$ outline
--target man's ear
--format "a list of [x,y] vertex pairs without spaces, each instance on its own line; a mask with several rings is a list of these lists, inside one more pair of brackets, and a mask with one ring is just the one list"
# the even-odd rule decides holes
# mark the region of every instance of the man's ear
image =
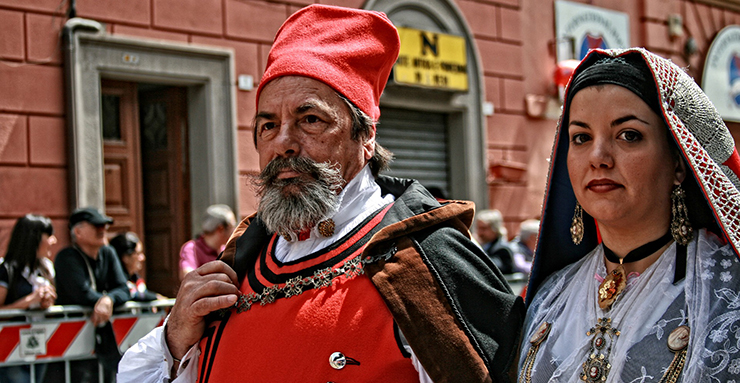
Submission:
[[374,155],[375,147],[375,142],[376,130],[374,126],[373,128],[368,131],[367,137],[364,138],[363,147],[365,161],[369,161]]

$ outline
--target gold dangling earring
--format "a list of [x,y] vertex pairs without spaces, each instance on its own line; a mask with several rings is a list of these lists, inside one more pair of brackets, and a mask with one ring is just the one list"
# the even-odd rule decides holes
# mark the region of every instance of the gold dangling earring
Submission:
[[583,221],[582,216],[582,210],[581,206],[578,201],[576,201],[575,210],[570,229],[572,240],[574,244],[579,245],[583,239],[584,229]]
[[681,245],[687,245],[693,237],[693,231],[688,216],[688,211],[685,202],[685,192],[680,184],[671,192],[672,208],[671,233],[676,242]]

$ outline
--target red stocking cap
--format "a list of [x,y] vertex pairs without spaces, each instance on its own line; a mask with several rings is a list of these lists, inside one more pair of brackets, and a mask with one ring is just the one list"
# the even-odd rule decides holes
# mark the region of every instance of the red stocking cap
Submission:
[[286,20],[277,33],[269,55],[266,69],[257,91],[257,103],[261,92],[267,83],[278,77],[294,75],[312,78],[327,84],[347,98],[375,121],[380,117],[379,101],[380,97],[399,52],[400,44],[397,30],[384,13],[347,8],[314,4],[301,9]]

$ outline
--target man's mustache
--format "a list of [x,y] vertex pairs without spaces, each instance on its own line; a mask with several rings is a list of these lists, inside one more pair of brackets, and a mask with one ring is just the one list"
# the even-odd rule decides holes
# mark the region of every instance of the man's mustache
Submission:
[[339,172],[338,165],[327,162],[317,162],[307,157],[277,157],[269,162],[265,168],[261,171],[257,180],[258,192],[263,192],[266,187],[281,185],[296,184],[301,184],[307,181],[305,178],[299,177],[284,179],[278,178],[281,173],[286,170],[309,176],[311,180],[323,184],[330,189],[336,192],[341,189],[344,183]]
[[259,177],[262,182],[267,183],[271,183],[275,181],[281,172],[287,169],[300,174],[306,174],[315,179],[319,178],[320,172],[320,167],[318,162],[306,157],[276,157],[275,159],[271,160],[265,168],[261,172]]

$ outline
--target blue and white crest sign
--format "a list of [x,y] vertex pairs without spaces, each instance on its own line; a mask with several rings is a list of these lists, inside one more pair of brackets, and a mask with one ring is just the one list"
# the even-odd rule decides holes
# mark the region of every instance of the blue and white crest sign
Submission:
[[732,25],[724,28],[719,32],[711,44],[707,54],[702,80],[702,87],[724,120],[740,122],[740,26]]
[[599,48],[607,49],[614,48],[630,48],[629,16],[625,13],[573,2],[558,0],[555,4],[557,51],[557,58],[558,62],[569,59],[581,60],[587,54],[590,49]]

